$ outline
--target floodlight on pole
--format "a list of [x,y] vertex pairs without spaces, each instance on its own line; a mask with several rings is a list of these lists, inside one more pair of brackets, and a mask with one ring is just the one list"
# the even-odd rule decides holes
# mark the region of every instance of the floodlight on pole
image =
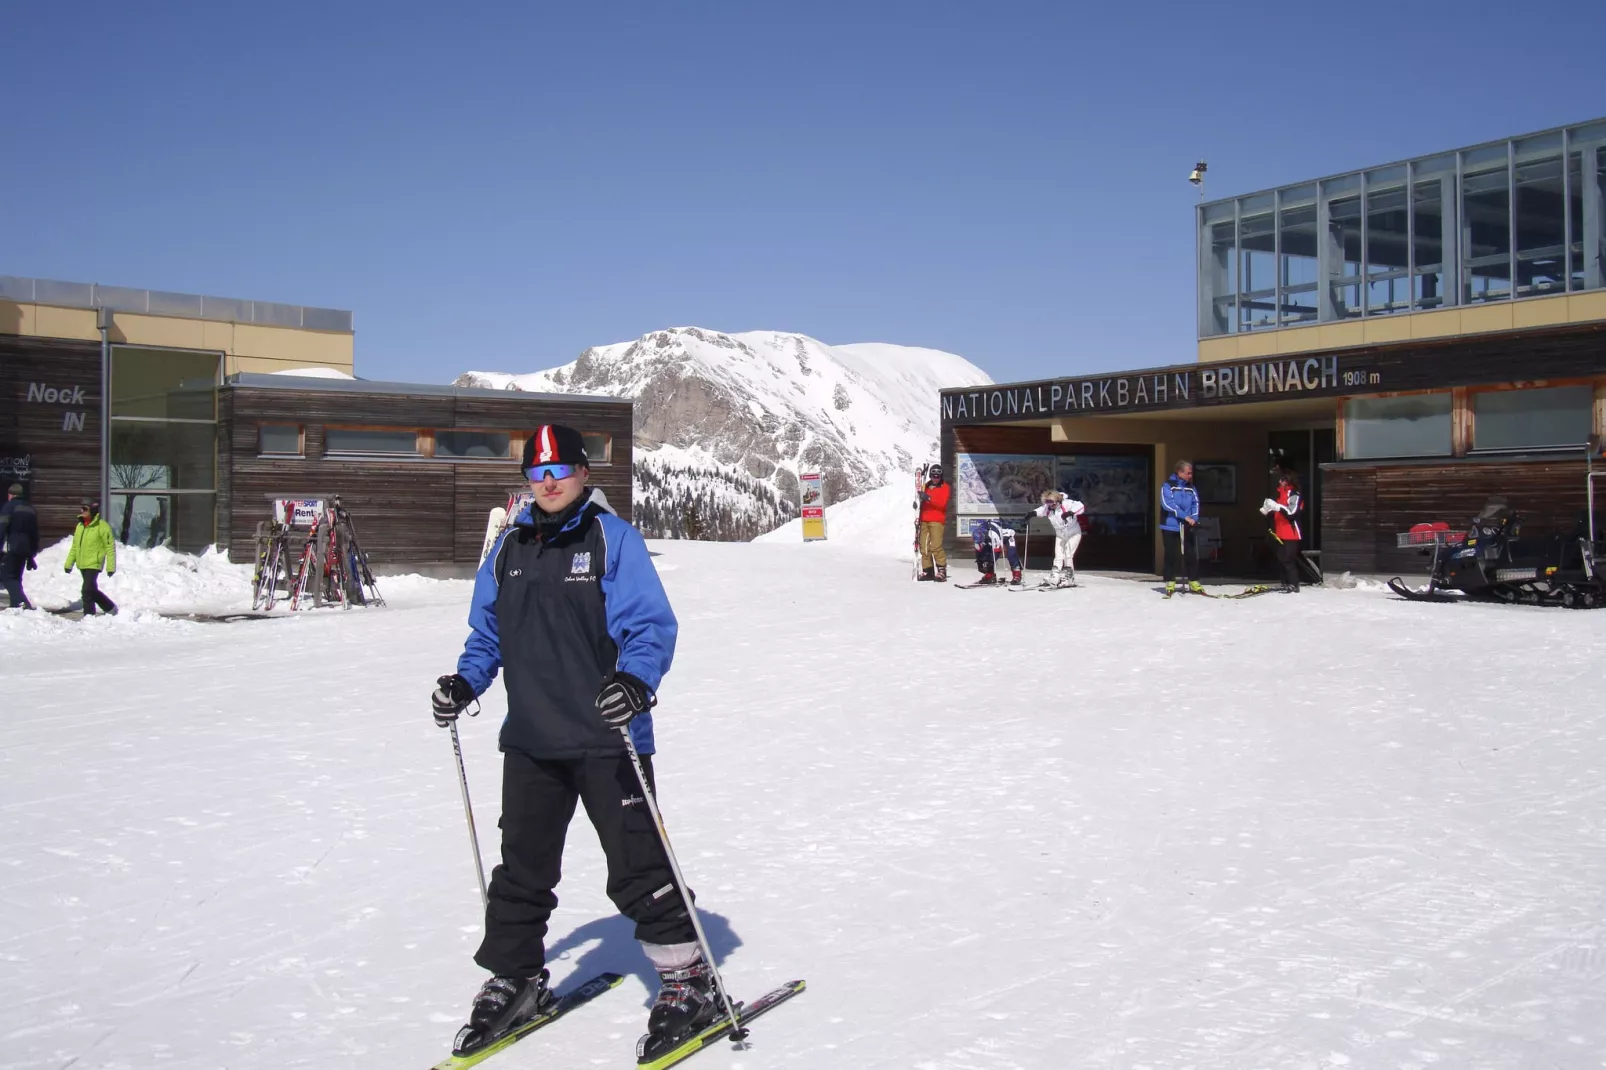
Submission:
[[1204,176],[1208,169],[1207,161],[1199,160],[1188,177],[1188,181],[1199,189],[1200,193],[1200,200],[1203,201],[1204,191]]

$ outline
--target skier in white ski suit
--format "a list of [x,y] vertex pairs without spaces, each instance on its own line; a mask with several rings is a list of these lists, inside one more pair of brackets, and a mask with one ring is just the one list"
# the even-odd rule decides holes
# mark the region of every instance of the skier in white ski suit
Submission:
[[1075,585],[1074,556],[1083,534],[1079,518],[1085,511],[1084,503],[1067,497],[1061,490],[1046,490],[1042,495],[1043,504],[1024,517],[1028,524],[1033,516],[1048,519],[1055,534],[1055,553],[1053,565],[1047,584],[1052,586]]

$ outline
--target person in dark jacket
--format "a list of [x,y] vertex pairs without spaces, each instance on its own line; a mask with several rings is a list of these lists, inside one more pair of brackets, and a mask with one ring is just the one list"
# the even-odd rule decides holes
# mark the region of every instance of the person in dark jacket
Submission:
[[33,507],[24,496],[24,488],[19,484],[12,484],[8,489],[6,502],[0,509],[0,586],[6,591],[10,608],[29,609],[35,608],[27,598],[23,588],[23,571],[37,569],[35,557],[39,548],[37,517]]
[[1302,531],[1298,520],[1303,508],[1299,479],[1296,473],[1289,469],[1279,467],[1277,471],[1279,479],[1275,497],[1263,501],[1262,513],[1268,515],[1271,521],[1270,533],[1275,543],[1283,580],[1283,592],[1298,593],[1300,588],[1298,564],[1302,543]]
[[523,450],[523,467],[535,496],[497,540],[477,573],[469,618],[470,631],[455,674],[441,677],[431,699],[437,725],[447,726],[503,672],[509,705],[499,741],[503,756],[501,864],[495,867],[489,887],[485,934],[474,960],[490,972],[453,1047],[461,1055],[480,1049],[551,1004],[543,943],[554,906],[566,831],[578,801],[598,834],[608,866],[607,895],[635,924],[635,934],[660,975],[661,988],[649,1015],[649,1035],[677,1036],[712,1020],[717,1012],[710,964],[703,960],[692,924],[618,728],[627,726],[651,785],[654,746],[651,708],[661,679],[671,666],[678,629],[674,615],[639,531],[595,502],[581,434],[565,426],[538,427]]
[[1193,464],[1182,459],[1175,466],[1173,475],[1163,484],[1160,497],[1162,510],[1161,530],[1164,555],[1164,569],[1165,593],[1168,598],[1174,593],[1179,569],[1184,574],[1189,592],[1203,595],[1204,589],[1198,581],[1199,571],[1197,527],[1199,519],[1199,496],[1193,485]]

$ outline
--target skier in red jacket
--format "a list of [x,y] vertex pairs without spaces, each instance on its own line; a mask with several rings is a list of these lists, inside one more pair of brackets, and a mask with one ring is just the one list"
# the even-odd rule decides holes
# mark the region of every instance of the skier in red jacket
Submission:
[[919,547],[922,570],[919,580],[926,581],[946,582],[947,559],[943,543],[943,533],[952,487],[944,481],[944,473],[940,464],[932,464],[927,470],[927,482],[920,490],[919,505]]
[[1298,593],[1300,585],[1298,566],[1302,535],[1298,517],[1304,507],[1297,474],[1289,469],[1278,469],[1279,481],[1275,498],[1266,498],[1261,510],[1271,518],[1271,533],[1275,542],[1283,579],[1285,593]]

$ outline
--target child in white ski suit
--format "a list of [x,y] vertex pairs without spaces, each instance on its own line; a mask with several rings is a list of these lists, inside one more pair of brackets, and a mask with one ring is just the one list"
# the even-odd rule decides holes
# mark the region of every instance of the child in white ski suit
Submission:
[[1074,556],[1083,535],[1079,519],[1085,510],[1084,503],[1067,497],[1061,490],[1047,490],[1042,493],[1042,505],[1026,516],[1027,523],[1033,516],[1047,519],[1055,532],[1055,552],[1053,568],[1046,585],[1059,586],[1066,585],[1075,586]]

